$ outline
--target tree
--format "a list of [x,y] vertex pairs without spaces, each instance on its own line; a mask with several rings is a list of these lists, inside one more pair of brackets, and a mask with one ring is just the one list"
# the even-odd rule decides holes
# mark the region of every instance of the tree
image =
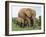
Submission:
[[39,16],[39,26],[41,26],[41,16]]

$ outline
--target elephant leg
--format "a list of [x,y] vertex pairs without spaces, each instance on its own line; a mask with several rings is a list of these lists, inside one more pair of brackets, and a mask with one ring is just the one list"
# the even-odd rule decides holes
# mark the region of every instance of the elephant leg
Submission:
[[29,26],[31,26],[31,21],[29,19]]
[[33,23],[33,19],[31,19],[31,26],[33,26],[34,22]]
[[29,25],[28,24],[28,21],[26,19],[25,21],[25,26]]
[[33,20],[32,23],[33,21],[33,25],[35,25],[35,18],[31,19]]
[[21,22],[18,22],[19,26],[22,27]]
[[29,18],[27,18],[27,20],[28,26],[27,24],[28,27],[31,26],[31,22]]

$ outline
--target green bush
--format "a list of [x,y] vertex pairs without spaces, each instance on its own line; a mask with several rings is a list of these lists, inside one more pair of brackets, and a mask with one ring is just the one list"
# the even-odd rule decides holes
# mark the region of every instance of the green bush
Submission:
[[39,26],[41,26],[41,16],[39,16]]
[[12,18],[12,23],[15,24],[16,24],[16,18],[14,18],[16,17]]
[[16,18],[14,16],[12,19],[12,31],[16,31],[27,30],[36,30],[41,29],[41,17],[40,15],[38,20],[36,17],[36,24],[31,27],[27,27],[27,26],[23,28],[19,27],[21,26],[16,25]]

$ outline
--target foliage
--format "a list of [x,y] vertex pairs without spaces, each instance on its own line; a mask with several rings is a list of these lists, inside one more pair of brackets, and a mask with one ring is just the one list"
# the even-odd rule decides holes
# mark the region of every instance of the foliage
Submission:
[[27,30],[36,30],[41,29],[41,17],[40,15],[38,20],[38,18],[36,18],[36,22],[35,25],[31,26],[33,27],[27,27],[27,26],[24,28],[19,27],[21,26],[16,25],[16,18],[14,16],[12,19],[12,31],[16,31]]
[[39,16],[39,26],[41,26],[41,16]]
[[12,18],[12,23],[15,24],[16,24],[16,18],[14,18],[16,17]]

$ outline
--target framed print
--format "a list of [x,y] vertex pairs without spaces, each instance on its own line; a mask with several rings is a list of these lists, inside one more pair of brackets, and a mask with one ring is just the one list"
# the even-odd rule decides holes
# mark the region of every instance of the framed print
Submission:
[[11,36],[22,35],[26,35],[39,34],[45,34],[45,3],[41,3],[31,2],[26,2],[12,1],[5,1],[5,35],[7,36]]

